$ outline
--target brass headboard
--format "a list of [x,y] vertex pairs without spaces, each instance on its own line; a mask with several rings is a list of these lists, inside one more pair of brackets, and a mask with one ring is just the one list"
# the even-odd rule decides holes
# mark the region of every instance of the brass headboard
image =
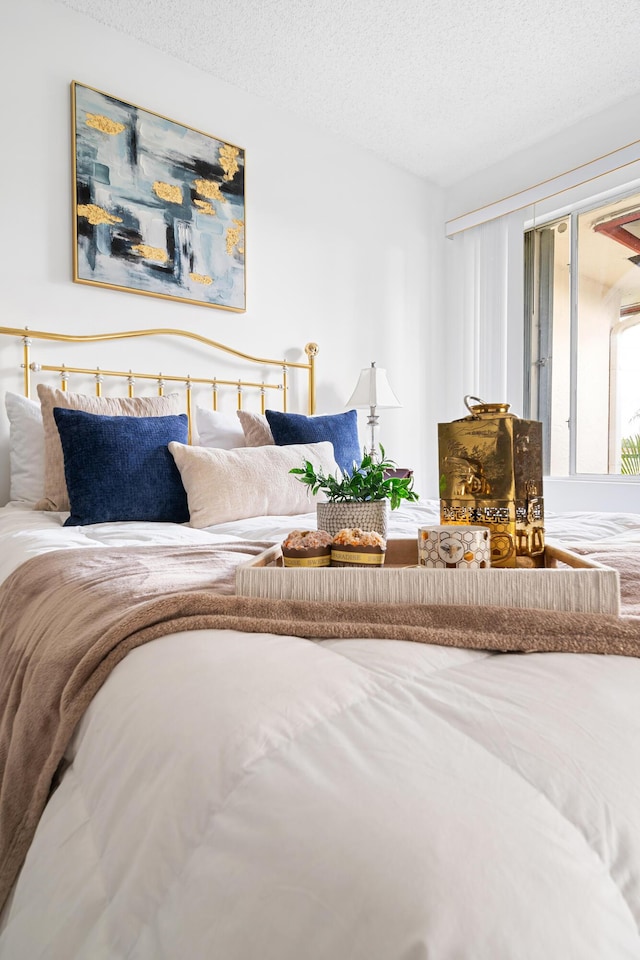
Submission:
[[[212,389],[212,406],[215,411],[218,405],[218,388],[233,388],[237,394],[237,409],[243,407],[243,393],[246,389],[259,391],[261,413],[265,411],[267,391],[280,391],[282,410],[287,411],[289,380],[289,371],[298,369],[307,372],[307,407],[310,414],[315,413],[315,358],[319,350],[315,343],[308,343],[304,348],[308,361],[279,360],[256,357],[222,344],[196,333],[174,328],[162,328],[83,335],[63,334],[0,326],[0,335],[19,337],[22,342],[22,362],[25,396],[30,397],[32,374],[42,371],[57,373],[61,379],[61,389],[66,390],[70,374],[80,374],[94,377],[96,395],[101,395],[104,378],[120,378],[126,380],[128,396],[133,396],[135,381],[155,381],[161,396],[166,383],[180,382],[185,385],[187,413],[191,424],[191,390],[193,385],[209,385]],[[166,336],[183,338],[200,343],[211,349],[231,356],[251,366],[279,369],[279,376],[273,380],[257,379],[236,379],[157,372],[105,369],[99,366],[87,367],[40,363],[32,358],[33,341],[46,341],[71,344],[94,343],[155,336]]]

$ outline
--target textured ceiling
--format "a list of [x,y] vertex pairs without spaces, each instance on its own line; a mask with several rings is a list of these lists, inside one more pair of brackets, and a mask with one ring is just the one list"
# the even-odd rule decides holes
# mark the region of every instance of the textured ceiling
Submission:
[[57,0],[68,6],[368,149],[401,166],[444,187],[640,91],[640,60],[628,46],[639,33],[639,0],[387,0],[146,0]]

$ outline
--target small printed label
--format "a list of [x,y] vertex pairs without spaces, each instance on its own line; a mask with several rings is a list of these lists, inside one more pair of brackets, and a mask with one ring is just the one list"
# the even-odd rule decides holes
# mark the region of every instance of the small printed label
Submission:
[[356,553],[336,550],[332,550],[331,555],[331,559],[338,562],[355,563],[363,564],[380,565],[384,564],[384,553]]
[[322,567],[329,566],[331,558],[329,554],[315,557],[293,558],[287,556],[283,557],[285,567]]

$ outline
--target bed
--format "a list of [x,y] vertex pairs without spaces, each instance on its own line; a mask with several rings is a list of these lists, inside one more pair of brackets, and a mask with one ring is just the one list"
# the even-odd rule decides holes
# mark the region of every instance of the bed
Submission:
[[[225,517],[199,527],[163,520],[102,520],[64,525],[74,510],[33,509],[33,500],[14,498],[0,510],[0,655],[3,675],[13,675],[14,723],[0,727],[0,843],[15,869],[0,919],[1,959],[222,958],[233,960],[348,960],[634,958],[640,957],[640,644],[638,578],[640,519],[636,514],[578,514],[547,517],[547,532],[555,539],[620,567],[624,618],[522,612],[511,621],[507,611],[424,610],[432,625],[418,643],[407,626],[376,625],[376,611],[341,608],[319,626],[314,610],[301,630],[302,611],[289,606],[258,622],[250,602],[233,596],[235,566],[292,530],[315,527],[314,509],[278,513],[276,499],[259,516]],[[622,653],[494,652],[482,647],[490,626],[508,646],[510,632],[543,638],[562,628],[610,651],[620,639]],[[438,503],[423,500],[391,514],[391,535],[413,537],[419,525],[438,522]],[[16,489],[31,496],[40,488],[26,467]],[[73,643],[83,630],[92,644],[79,657]],[[312,353],[299,369],[313,388]],[[262,409],[249,419],[248,432],[262,425]],[[24,651],[19,671],[14,664],[18,639]],[[12,436],[12,487],[18,460]]]

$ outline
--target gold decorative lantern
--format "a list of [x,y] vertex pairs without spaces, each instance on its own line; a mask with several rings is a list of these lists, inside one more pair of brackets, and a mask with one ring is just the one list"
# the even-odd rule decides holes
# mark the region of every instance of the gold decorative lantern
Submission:
[[508,404],[486,403],[475,397],[466,396],[464,400],[470,415],[460,420],[438,424],[441,513],[441,524],[485,525],[491,530],[491,565],[497,567],[544,566],[544,511],[542,489],[542,426],[540,422],[521,419],[510,413]]

